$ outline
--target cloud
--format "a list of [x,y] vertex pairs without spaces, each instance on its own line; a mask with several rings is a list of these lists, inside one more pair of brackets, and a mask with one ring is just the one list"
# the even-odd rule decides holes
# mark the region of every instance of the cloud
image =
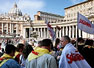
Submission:
[[32,0],[19,0],[18,4],[21,9],[42,9],[44,6],[44,2],[41,0],[42,1]]
[[13,4],[9,3],[11,2],[6,2],[4,3],[0,3],[0,14],[3,13],[7,12],[7,14],[10,9],[11,7],[12,9]]
[[76,4],[82,2],[87,0],[69,0],[74,4]]
[[43,10],[43,9],[45,5],[45,4],[44,0],[16,0],[14,1],[11,0],[7,1],[2,1],[0,4],[0,15],[2,13],[6,13],[4,12],[8,13],[8,11],[10,11],[11,7],[12,9],[14,5],[16,2],[18,7],[22,12],[23,14],[27,13],[29,15],[33,18],[34,17],[34,13],[35,15],[37,11],[42,10]]
[[34,17],[34,13],[35,15],[37,11],[42,10],[43,10],[44,6],[45,6],[45,2],[42,0],[19,0],[18,5],[21,10],[25,13],[29,14],[31,17],[32,18]]

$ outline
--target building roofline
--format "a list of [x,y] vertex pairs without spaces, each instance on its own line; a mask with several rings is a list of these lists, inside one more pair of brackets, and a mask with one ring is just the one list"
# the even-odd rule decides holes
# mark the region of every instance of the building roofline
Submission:
[[85,3],[92,1],[94,0],[88,0],[83,2],[70,6],[63,9],[67,9],[78,5]]
[[50,15],[48,14],[59,17],[63,17],[63,18],[65,17],[57,14],[56,14],[45,12],[41,11],[37,11],[44,14],[46,14]]

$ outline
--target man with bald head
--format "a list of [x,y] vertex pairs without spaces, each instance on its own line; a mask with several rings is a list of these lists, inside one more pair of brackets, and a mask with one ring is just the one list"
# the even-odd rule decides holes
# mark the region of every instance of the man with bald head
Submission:
[[64,46],[64,48],[61,55],[59,63],[59,68],[92,68],[90,66],[83,57],[74,46],[74,45],[70,43],[71,39],[67,36],[63,36],[61,39],[61,44],[63,48]]

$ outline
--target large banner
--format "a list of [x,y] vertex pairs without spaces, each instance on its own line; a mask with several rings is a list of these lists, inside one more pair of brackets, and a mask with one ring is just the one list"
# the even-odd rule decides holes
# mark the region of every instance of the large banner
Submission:
[[56,37],[55,32],[54,33],[53,29],[49,23],[49,22],[46,21],[45,23],[47,24],[47,27],[51,37],[52,37],[53,42],[54,41]]
[[90,21],[84,16],[79,13],[78,14],[77,21],[77,25],[78,29],[79,29],[85,32],[90,34],[94,34],[94,24],[90,23],[92,22]]

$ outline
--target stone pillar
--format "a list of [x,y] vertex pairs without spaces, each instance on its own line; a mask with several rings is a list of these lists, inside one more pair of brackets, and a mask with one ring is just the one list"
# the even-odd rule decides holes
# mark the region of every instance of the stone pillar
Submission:
[[42,27],[41,29],[41,38],[42,36]]
[[61,38],[61,30],[59,30],[59,38]]
[[21,34],[23,37],[23,25],[21,23]]
[[79,37],[81,37],[81,30],[79,28]]
[[7,25],[7,35],[9,33],[8,30],[8,22]]
[[64,33],[64,26],[62,29],[62,36],[66,35]]
[[77,25],[76,27],[76,39],[78,34],[77,33],[78,33],[77,30]]
[[58,38],[58,30],[56,28],[56,38]]
[[12,30],[11,24],[10,22],[10,33],[12,33],[12,31],[11,28]]
[[74,24],[72,27],[72,38],[74,38]]
[[55,27],[53,27],[53,31],[55,32],[55,36],[56,36]]
[[18,34],[18,24],[16,24],[16,34]]
[[47,28],[47,38],[49,38],[49,32]]
[[38,27],[38,37],[40,37],[40,32]]
[[12,34],[14,29],[13,27],[13,24],[11,24],[12,26]]
[[69,36],[71,39],[71,26],[69,26]]
[[44,27],[44,38],[46,38],[46,31]]
[[4,26],[2,22],[2,34],[4,30]]
[[68,35],[68,27],[66,25],[66,35]]
[[23,38],[26,38],[26,28],[24,28],[23,31]]

